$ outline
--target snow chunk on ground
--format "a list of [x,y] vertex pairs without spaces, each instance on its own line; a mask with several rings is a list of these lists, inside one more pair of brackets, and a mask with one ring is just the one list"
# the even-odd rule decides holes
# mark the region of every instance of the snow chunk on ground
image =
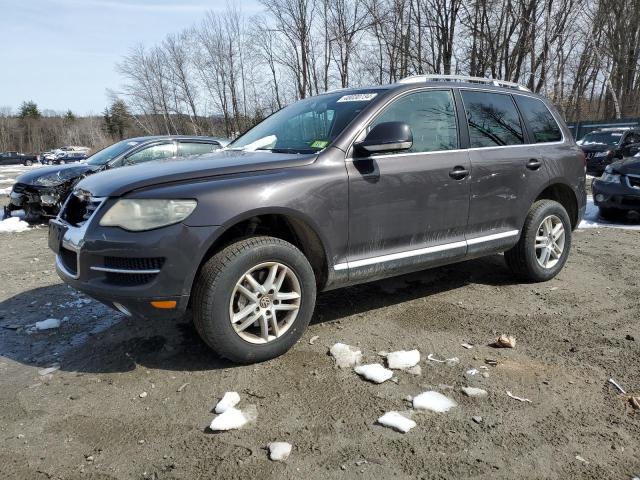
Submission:
[[214,431],[224,431],[241,428],[249,422],[255,420],[257,413],[255,406],[250,406],[243,411],[237,409],[233,407],[228,408],[225,412],[219,415],[213,419],[210,425],[210,429]]
[[367,365],[356,366],[354,370],[357,374],[372,382],[380,384],[389,379],[393,376],[393,371],[386,369],[382,364],[369,364]]
[[29,229],[29,224],[17,217],[10,217],[0,221],[0,233],[16,233],[23,232]]
[[390,352],[387,356],[387,363],[389,368],[394,369],[407,369],[412,367],[416,365],[420,362],[420,354],[418,350],[414,349],[415,350],[406,351],[402,350],[400,351]]
[[470,397],[484,397],[488,395],[487,391],[483,389],[474,387],[462,387],[462,392],[466,395]]
[[274,461],[282,461],[286,460],[289,456],[291,452],[292,448],[291,444],[287,442],[272,442],[267,445],[269,452],[269,458]]
[[61,321],[58,319],[52,318],[41,321],[37,322],[36,321],[35,326],[36,330],[42,330],[55,329],[60,327]]
[[413,407],[416,409],[434,411],[432,412],[442,413],[446,412],[452,408],[457,406],[456,402],[438,392],[432,391],[427,391],[413,398]]
[[353,367],[361,361],[362,356],[361,351],[342,343],[335,343],[330,349],[330,354],[334,357],[336,364],[339,368],[349,368]]
[[402,415],[396,411],[390,411],[378,418],[377,422],[382,425],[393,429],[402,433],[407,433],[411,429],[416,426],[416,422]]
[[240,401],[240,395],[236,392],[226,392],[222,398],[217,404],[215,408],[215,413],[220,414],[224,413],[228,409],[236,406]]

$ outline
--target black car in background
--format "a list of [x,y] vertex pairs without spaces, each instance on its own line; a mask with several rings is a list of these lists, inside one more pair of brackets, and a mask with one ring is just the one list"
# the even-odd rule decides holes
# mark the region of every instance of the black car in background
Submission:
[[0,165],[21,165],[30,166],[40,161],[38,155],[30,154],[25,154],[14,151],[8,152],[0,152]]
[[63,165],[67,163],[79,162],[89,158],[88,154],[82,151],[67,151],[69,152],[64,152],[42,162],[48,165]]
[[25,220],[34,222],[44,218],[56,216],[61,206],[75,184],[84,177],[104,170],[133,165],[155,160],[176,158],[213,152],[228,144],[227,140],[212,137],[184,136],[149,136],[128,139],[114,144],[99,151],[81,163],[74,163],[40,168],[24,173],[17,178],[10,195],[10,203],[5,209],[5,215],[9,216],[23,209]]
[[626,128],[609,128],[597,130],[589,133],[582,138],[578,143],[585,154],[587,165],[587,173],[594,175],[601,175],[605,170],[606,166],[617,160],[633,156],[640,151],[640,129]]
[[602,176],[592,181],[592,188],[594,203],[599,209],[600,216],[606,219],[613,220],[621,219],[628,212],[632,210],[640,212],[640,158],[631,158],[612,163],[606,167]]

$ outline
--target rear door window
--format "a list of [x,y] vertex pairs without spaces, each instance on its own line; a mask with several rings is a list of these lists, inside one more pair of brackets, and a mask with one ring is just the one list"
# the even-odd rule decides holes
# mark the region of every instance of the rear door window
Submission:
[[178,147],[178,156],[182,157],[192,155],[199,155],[203,154],[210,153],[221,148],[219,144],[215,143],[193,142],[179,142]]
[[524,143],[523,129],[517,109],[511,95],[479,91],[462,90],[461,93],[466,113],[470,139],[470,146],[474,148],[519,145]]
[[562,141],[562,133],[554,117],[544,103],[538,99],[521,95],[516,95],[515,97],[519,108],[534,138],[535,143],[541,143]]

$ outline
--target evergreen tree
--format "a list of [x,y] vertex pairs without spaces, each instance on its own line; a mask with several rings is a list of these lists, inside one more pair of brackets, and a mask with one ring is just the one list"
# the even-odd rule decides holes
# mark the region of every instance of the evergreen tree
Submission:
[[22,119],[37,119],[41,117],[41,114],[36,103],[32,101],[24,101],[21,105],[19,111],[19,117]]
[[119,140],[123,139],[126,131],[130,124],[130,114],[124,101],[116,98],[110,107],[105,108],[103,115],[106,132],[113,137],[115,137]]
[[68,110],[65,115],[64,118],[66,122],[71,123],[75,121],[76,120],[76,116],[74,114],[71,110]]

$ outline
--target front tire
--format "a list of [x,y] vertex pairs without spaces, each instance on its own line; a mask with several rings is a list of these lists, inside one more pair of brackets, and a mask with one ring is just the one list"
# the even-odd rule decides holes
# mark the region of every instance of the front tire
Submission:
[[511,249],[505,253],[505,260],[514,274],[525,281],[538,282],[550,280],[558,274],[566,262],[570,251],[572,230],[569,217],[564,207],[560,204],[552,200],[539,200],[532,205],[527,215],[518,243]]
[[288,351],[302,335],[310,320],[315,306],[316,286],[313,270],[305,256],[293,245],[281,239],[265,236],[255,236],[235,242],[222,249],[204,264],[195,283],[193,295],[193,317],[196,330],[208,346],[221,356],[237,363],[254,363],[272,359]]

